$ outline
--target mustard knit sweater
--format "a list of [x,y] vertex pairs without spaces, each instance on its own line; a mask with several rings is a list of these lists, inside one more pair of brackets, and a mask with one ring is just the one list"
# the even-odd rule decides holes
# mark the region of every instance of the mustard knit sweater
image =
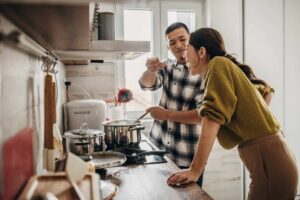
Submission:
[[257,138],[277,133],[280,129],[280,125],[276,119],[272,114],[268,106],[265,102],[262,96],[253,84],[249,80],[237,65],[236,66],[229,58],[216,56],[208,63],[207,70],[203,83],[205,88],[202,104],[198,111],[202,117],[206,116],[208,118],[220,124],[220,128],[217,137],[219,142],[224,148],[229,149],[234,147],[239,144],[248,140]]

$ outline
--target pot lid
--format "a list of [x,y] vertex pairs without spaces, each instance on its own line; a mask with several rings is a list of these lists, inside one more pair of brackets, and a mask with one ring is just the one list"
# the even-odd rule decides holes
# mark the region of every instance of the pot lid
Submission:
[[106,126],[133,126],[140,125],[141,123],[141,122],[134,119],[129,119],[125,120],[116,120],[103,122],[103,125]]
[[95,138],[100,136],[104,136],[105,133],[103,131],[95,129],[86,129],[88,130],[80,129],[74,129],[76,130],[71,130],[67,132],[65,132],[64,137],[71,138],[71,139],[84,138]]

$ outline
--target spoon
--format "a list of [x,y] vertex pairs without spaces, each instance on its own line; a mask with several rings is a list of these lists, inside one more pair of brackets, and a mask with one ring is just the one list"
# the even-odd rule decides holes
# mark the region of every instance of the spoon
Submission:
[[132,123],[136,123],[141,119],[146,116],[149,112],[150,111],[147,111],[143,114]]

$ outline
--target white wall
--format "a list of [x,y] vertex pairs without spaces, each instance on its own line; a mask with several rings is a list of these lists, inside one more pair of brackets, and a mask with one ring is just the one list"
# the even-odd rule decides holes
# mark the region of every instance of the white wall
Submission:
[[283,112],[284,106],[284,94],[283,85],[284,81],[283,77],[284,67],[284,60],[283,15],[283,0],[245,0],[245,47],[244,45],[245,53],[245,62],[251,66],[258,77],[261,78],[271,85],[275,90],[275,94],[270,105],[272,110],[283,126],[284,126]]
[[66,65],[66,74],[67,80],[71,82],[71,86],[69,88],[68,92],[69,96],[69,100],[93,98],[108,101],[113,101],[115,94],[115,89],[117,88],[116,83],[116,69],[115,63],[111,62],[106,63],[91,63],[87,65]]
[[[34,154],[35,161],[34,165],[36,168],[35,170],[38,174],[42,172],[42,150],[44,142],[44,72],[41,71],[42,60],[36,57],[34,57],[10,46],[0,43],[0,84],[1,88],[0,93],[0,161],[0,193],[1,195],[4,174],[2,174],[2,169],[3,165],[2,158],[2,145],[21,130],[27,127],[33,128]],[[59,62],[56,68],[60,71],[57,75],[58,98],[57,99],[57,121],[61,132],[63,128],[62,117],[62,105],[65,101],[64,81],[65,74],[63,64]],[[13,29],[17,28],[0,14],[0,30],[6,33]],[[25,160],[23,164],[27,164]]]
[[207,7],[209,10],[207,11],[209,20],[209,26],[219,31],[223,37],[225,44],[226,49],[229,54],[233,53],[237,55],[238,60],[243,61],[243,51],[242,42],[243,38],[242,27],[242,0],[207,0]]
[[[245,0],[245,62],[249,64],[254,68],[257,75],[268,82],[276,91],[271,103],[271,108],[273,112],[279,120],[287,140],[293,151],[298,161],[298,168],[300,165],[300,149],[298,144],[300,140],[299,129],[300,131],[300,109],[298,105],[300,101],[299,87],[300,83],[299,74],[300,76],[300,50],[299,52],[300,41],[299,37],[300,33],[300,23],[298,22],[300,17],[299,11],[300,7],[300,1],[294,0]],[[249,178],[246,182],[249,183]],[[300,191],[300,186],[298,192]]]
[[[299,87],[300,83],[300,53],[299,49],[300,45],[300,25],[299,21],[300,17],[300,0],[285,0],[284,3],[284,72],[283,76],[284,80],[284,95],[285,93],[284,102],[284,115],[285,129],[284,129],[288,142],[292,148],[298,162],[298,168],[300,172],[300,144],[299,146],[300,138],[300,109],[299,105],[300,101],[300,91]],[[300,194],[300,185],[298,182],[298,194]]]

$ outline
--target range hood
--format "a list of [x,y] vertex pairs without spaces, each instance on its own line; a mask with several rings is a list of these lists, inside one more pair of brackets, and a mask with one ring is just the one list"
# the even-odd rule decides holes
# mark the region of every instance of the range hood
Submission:
[[112,40],[91,40],[92,24],[94,13],[95,3],[67,4],[63,4],[47,3],[47,1],[44,3],[7,3],[9,2],[0,3],[0,10],[8,19],[14,23],[29,36],[42,46],[56,55],[63,61],[72,60],[90,60],[94,59],[101,60],[124,59],[134,59],[150,51],[150,41],[134,41]]
[[72,51],[55,50],[54,53],[65,60],[98,60],[98,59],[102,60],[125,59],[134,59],[150,51],[150,42],[146,41],[132,41],[112,40],[96,40],[90,42],[90,48],[88,51],[80,50]]

